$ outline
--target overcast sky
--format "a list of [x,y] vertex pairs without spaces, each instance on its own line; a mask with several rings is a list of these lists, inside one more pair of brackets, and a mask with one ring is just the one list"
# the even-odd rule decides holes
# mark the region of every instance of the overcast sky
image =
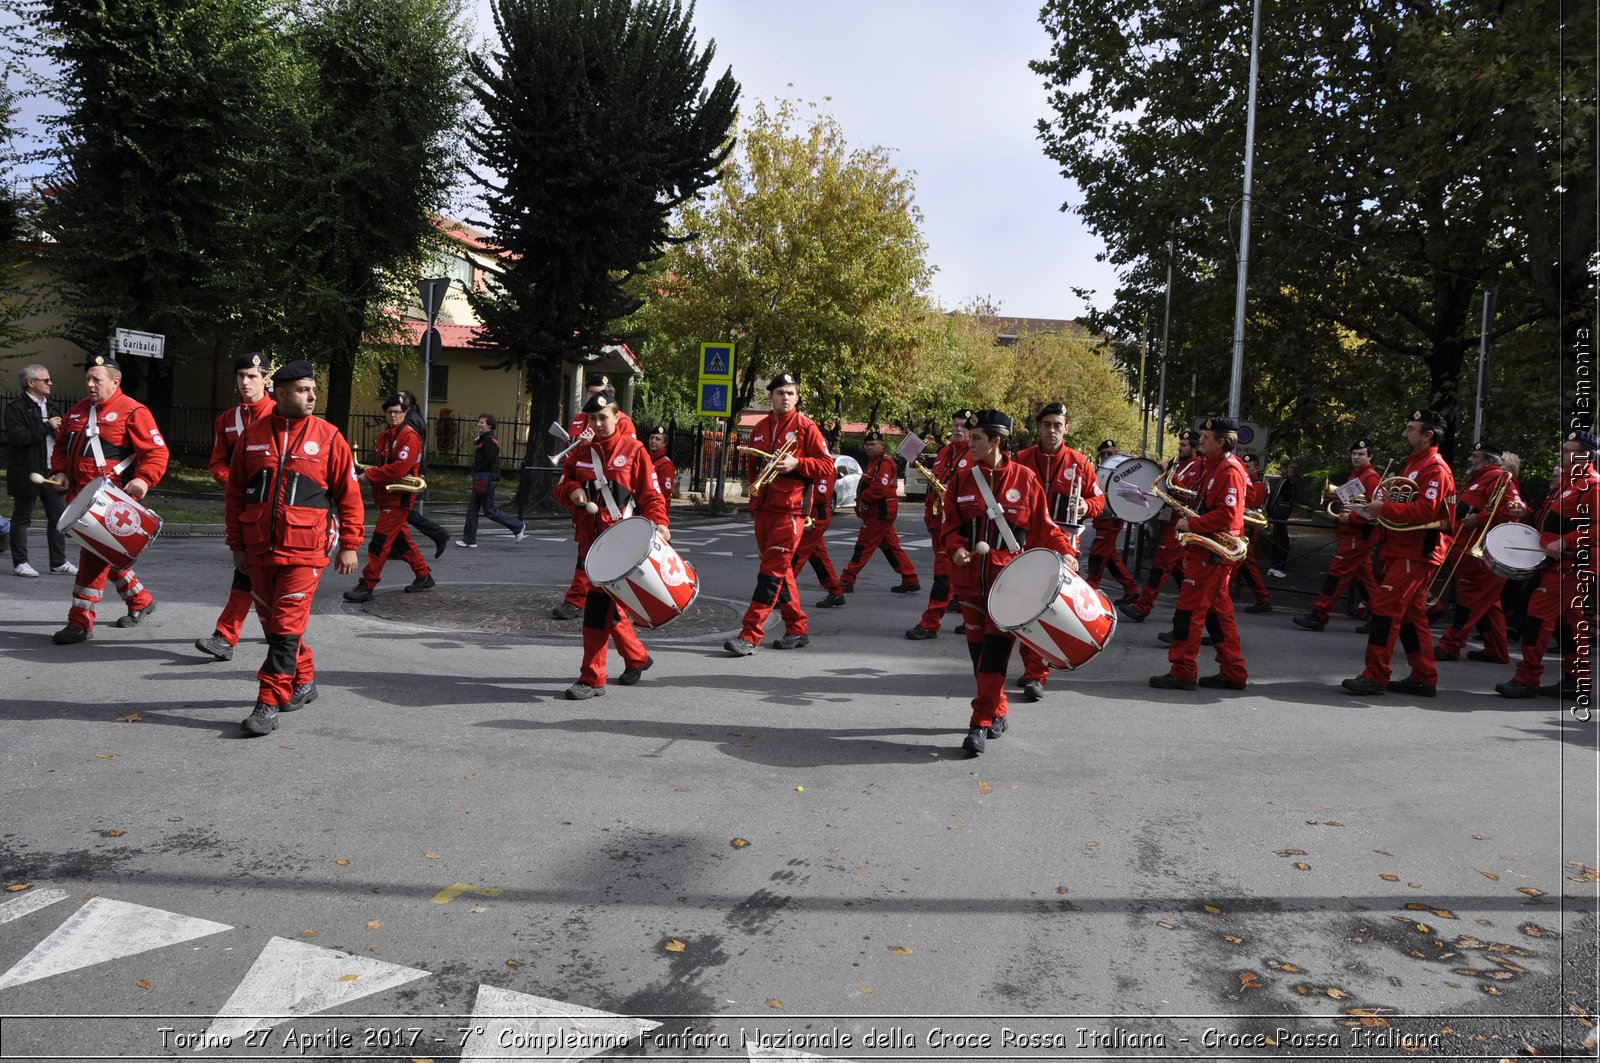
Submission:
[[[1046,113],[1043,81],[1026,64],[1047,54],[1050,41],[1038,21],[1036,0],[697,0],[694,18],[698,42],[717,44],[712,77],[731,66],[744,103],[786,97],[818,103],[835,116],[852,145],[888,147],[897,165],[913,172],[934,274],[932,293],[949,309],[982,295],[994,298],[1008,315],[1055,318],[1076,317],[1088,308],[1070,288],[1094,288],[1094,305],[1109,306],[1116,281],[1111,268],[1095,260],[1103,245],[1060,207],[1077,193],[1042,153],[1035,125]],[[476,0],[480,32],[492,30],[487,0]]]

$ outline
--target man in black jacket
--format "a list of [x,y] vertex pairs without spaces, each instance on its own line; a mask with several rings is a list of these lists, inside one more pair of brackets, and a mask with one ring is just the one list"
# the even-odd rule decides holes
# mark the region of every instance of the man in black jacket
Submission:
[[56,528],[65,506],[65,494],[51,485],[34,483],[30,478],[34,473],[48,478],[50,452],[62,418],[50,412],[49,398],[53,384],[49,370],[40,365],[29,365],[20,370],[18,377],[24,392],[10,403],[6,413],[8,448],[7,488],[13,499],[11,552],[15,575],[23,577],[37,577],[40,573],[29,563],[27,535],[33,517],[35,500],[42,502],[46,520],[46,533],[51,573],[72,574],[78,570],[67,560],[63,533]]
[[1290,553],[1288,520],[1291,518],[1298,494],[1301,468],[1298,462],[1292,460],[1273,486],[1266,504],[1266,513],[1270,527],[1270,567],[1267,574],[1275,578],[1286,578],[1285,568],[1288,562]]

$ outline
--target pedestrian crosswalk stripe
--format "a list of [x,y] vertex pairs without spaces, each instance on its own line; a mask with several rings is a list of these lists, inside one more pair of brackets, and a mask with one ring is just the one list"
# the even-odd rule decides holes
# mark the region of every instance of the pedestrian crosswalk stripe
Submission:
[[290,1019],[315,1014],[429,976],[430,972],[276,937],[271,939],[225,1003],[208,1031],[206,1036],[238,1038],[254,1029],[268,1029]]
[[817,1061],[817,1063],[852,1063],[852,1061],[838,1059],[834,1057],[825,1057],[797,1050],[779,1048],[759,1047],[751,1042],[746,1044],[748,1060],[757,1061]]
[[13,986],[233,929],[228,925],[125,902],[95,897],[72,915],[0,978],[0,990]]
[[461,1048],[461,1063],[490,1063],[508,1058],[507,1049],[514,1049],[509,1058],[535,1058],[556,1063],[568,1063],[617,1050],[661,1024],[482,984],[479,985],[473,1012],[471,1028]]
[[56,889],[41,889],[0,903],[0,924],[12,921],[32,913],[68,897],[67,891]]

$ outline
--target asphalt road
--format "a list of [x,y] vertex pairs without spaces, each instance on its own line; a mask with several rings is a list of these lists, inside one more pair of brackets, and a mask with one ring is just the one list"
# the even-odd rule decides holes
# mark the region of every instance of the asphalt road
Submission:
[[[831,1059],[1212,1058],[1485,1058],[1580,1051],[1596,1008],[1596,730],[1552,700],[1509,702],[1491,693],[1509,667],[1446,662],[1438,699],[1349,697],[1336,684],[1360,670],[1363,639],[1345,619],[1313,634],[1289,624],[1321,576],[1314,556],[1293,567],[1274,614],[1239,617],[1252,683],[1246,693],[1152,691],[1145,680],[1167,666],[1157,639],[1171,599],[1144,625],[1125,624],[1088,668],[1052,679],[1045,702],[1013,704],[1014,728],[977,761],[959,753],[973,679],[953,617],[937,641],[904,640],[924,597],[889,594],[894,576],[876,560],[844,609],[814,611],[811,647],[735,660],[721,653],[755,581],[754,541],[740,520],[675,517],[703,594],[692,614],[646,639],[656,662],[642,683],[581,704],[561,697],[578,672],[577,626],[547,619],[575,556],[559,524],[537,525],[519,546],[497,529],[437,562],[435,593],[405,596],[398,565],[364,609],[338,600],[349,578],[325,578],[311,627],[322,697],[265,739],[240,739],[263,643],[252,619],[236,661],[216,664],[194,651],[224,599],[229,564],[220,538],[164,536],[137,565],[160,606],[139,629],[117,630],[112,596],[93,642],[64,648],[48,642],[66,615],[68,578],[0,579],[5,701],[0,716],[0,885],[28,887],[0,895],[0,1058],[778,1058],[788,1048]],[[900,528],[927,580],[925,533],[909,510]],[[857,522],[842,518],[831,537],[841,567]],[[643,1020],[561,1019],[589,1009]]]

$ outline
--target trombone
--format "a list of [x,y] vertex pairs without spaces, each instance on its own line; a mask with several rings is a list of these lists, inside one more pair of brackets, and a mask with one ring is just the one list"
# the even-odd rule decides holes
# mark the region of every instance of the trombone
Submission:
[[1455,576],[1465,556],[1469,554],[1476,560],[1481,561],[1485,555],[1486,536],[1491,529],[1494,516],[1513,478],[1508,474],[1503,474],[1487,506],[1482,512],[1482,523],[1470,548],[1459,552],[1449,567],[1441,570],[1442,580],[1436,577],[1436,585],[1426,602],[1427,607],[1431,608],[1439,604]]

